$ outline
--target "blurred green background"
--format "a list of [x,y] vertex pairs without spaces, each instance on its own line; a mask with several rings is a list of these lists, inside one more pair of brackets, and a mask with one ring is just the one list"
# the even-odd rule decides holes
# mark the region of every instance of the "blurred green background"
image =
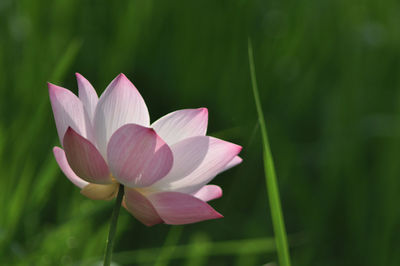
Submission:
[[400,2],[392,0],[337,0],[333,1],[309,0],[152,1],[148,0],[115,1],[41,0],[0,0],[0,265],[94,265],[102,259],[113,203],[87,200],[62,174],[53,158],[52,146],[59,145],[46,86],[47,81],[78,91],[73,72],[79,72],[92,82],[99,94],[116,75],[122,72],[137,86],[149,108],[152,121],[169,112],[180,108],[209,107],[209,134],[243,145],[244,163],[218,177],[212,182],[223,187],[224,196],[210,204],[225,215],[224,219],[174,227],[163,225],[147,228],[123,210],[120,217],[114,257],[116,265],[260,265],[277,261],[262,165],[262,148],[251,87],[247,53],[247,38],[252,37],[259,86],[280,186],[282,204],[294,265],[400,265],[400,31]]

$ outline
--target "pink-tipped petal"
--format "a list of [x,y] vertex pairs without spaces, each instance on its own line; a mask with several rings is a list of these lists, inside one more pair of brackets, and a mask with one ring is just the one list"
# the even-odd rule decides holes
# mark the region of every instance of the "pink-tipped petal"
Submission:
[[197,109],[189,109],[179,110],[168,114],[162,117],[153,123],[152,126],[156,131],[163,139],[167,143],[171,145],[180,141],[187,138],[195,136],[203,136],[206,134],[208,122],[208,110],[205,108],[199,108]]
[[161,218],[165,223],[174,225],[187,224],[198,222],[206,220],[213,219],[222,218],[223,216],[217,212],[209,205],[205,202],[191,195],[183,193],[175,192],[161,192],[148,195],[148,198]]
[[125,201],[124,199],[126,209],[137,219],[141,222],[147,226],[150,226],[164,222],[160,217],[156,211],[153,206],[147,198],[135,189],[125,188]]
[[92,143],[75,132],[72,128],[68,128],[63,141],[64,145],[65,153],[69,164],[71,168],[75,173],[83,179],[89,182],[97,184],[108,184],[112,181],[108,167],[105,161],[99,152],[96,148]]
[[114,133],[109,142],[107,150],[107,156],[110,169],[116,179],[121,183],[129,187],[142,187],[149,186],[163,177],[170,171],[173,163],[173,158],[172,153],[169,147],[156,133],[153,129],[134,124],[124,125]]
[[64,88],[48,83],[49,93],[52,108],[60,141],[61,145],[63,140],[65,132],[67,131],[68,127],[72,128],[81,135],[88,138],[88,129],[91,129],[86,125],[89,120],[83,106],[81,101],[70,91]]
[[69,165],[65,154],[64,150],[58,147],[54,147],[53,150],[54,155],[57,162],[62,171],[69,180],[75,185],[81,189],[87,185],[89,184],[89,183],[78,177],[73,171]]
[[96,134],[97,144],[101,153],[105,156],[106,154],[108,141],[115,131],[125,124],[132,123],[138,124],[144,126],[149,126],[149,114],[145,102],[140,94],[133,84],[127,79],[125,75],[120,74],[109,85],[101,96],[96,108],[94,119],[94,126]]
[[225,167],[223,170],[224,171],[226,171],[234,167],[239,164],[244,160],[238,156],[235,156]]
[[79,92],[79,98],[83,104],[83,105],[87,112],[91,121],[93,121],[95,109],[98,101],[98,96],[94,88],[89,81],[80,74],[76,72],[76,76]]
[[197,191],[206,184],[219,173],[224,170],[225,166],[240,152],[241,147],[235,144],[212,137],[204,136],[197,136],[179,142],[171,146],[174,158],[174,164],[169,174],[153,185],[154,189],[176,191],[187,193],[193,193]]
[[219,186],[215,185],[207,185],[203,187],[198,191],[194,194],[195,197],[202,200],[203,201],[207,202],[208,201],[219,198],[222,196],[222,190]]

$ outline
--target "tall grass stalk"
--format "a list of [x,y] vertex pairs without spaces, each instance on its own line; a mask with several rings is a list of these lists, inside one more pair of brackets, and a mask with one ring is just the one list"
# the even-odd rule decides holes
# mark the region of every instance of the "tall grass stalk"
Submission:
[[291,264],[287,241],[287,236],[281,206],[279,192],[273,159],[268,139],[267,131],[262,109],[261,101],[260,101],[256,77],[253,52],[251,40],[249,38],[248,43],[248,53],[252,87],[258,115],[262,138],[263,146],[263,159],[266,183],[270,206],[273,225],[278,256],[280,265],[285,266],[290,266]]

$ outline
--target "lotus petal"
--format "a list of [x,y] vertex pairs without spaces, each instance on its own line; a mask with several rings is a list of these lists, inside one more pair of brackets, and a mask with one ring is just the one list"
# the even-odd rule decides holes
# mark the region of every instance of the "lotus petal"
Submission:
[[82,103],[77,96],[70,91],[64,88],[48,83],[50,99],[52,107],[57,129],[57,130],[61,145],[63,142],[64,135],[69,126],[77,132],[84,137],[88,137],[88,129],[86,124],[89,120],[84,110]]
[[122,127],[116,131],[109,141],[107,154],[109,166],[115,178],[121,183],[129,187],[142,187],[149,186],[163,177],[170,171],[173,163],[173,158],[171,150],[168,146],[156,133],[153,129],[134,124],[129,124]]
[[89,117],[91,122],[93,121],[95,109],[98,102],[98,96],[94,88],[89,81],[80,74],[76,72],[76,76],[79,92],[79,98],[81,101]]
[[89,184],[86,186],[81,190],[81,194],[91,199],[96,200],[110,200],[116,197],[116,196],[118,192],[119,184],[117,183],[113,183],[111,184]]
[[158,214],[149,200],[136,189],[125,188],[125,196],[124,203],[125,201],[125,206],[130,213],[137,219],[145,225],[150,226],[157,224],[164,222],[163,221]]
[[93,144],[89,141],[81,136],[71,128],[68,128],[64,138],[64,147],[67,159],[70,166],[77,175],[83,179],[89,182],[99,184],[108,184],[112,182],[109,169],[105,161],[99,152]]
[[223,216],[217,212],[209,205],[205,202],[191,195],[183,193],[175,192],[160,192],[158,193],[151,194],[147,196],[147,197],[154,207],[156,211],[164,222],[168,224],[176,225],[193,223],[198,222],[205,220],[222,218]]
[[219,173],[224,170],[225,166],[240,152],[241,147],[235,144],[215,138],[206,136],[197,136],[180,141],[171,147],[174,158],[174,163],[172,168],[168,175],[163,178],[152,186],[159,190],[164,190],[177,191],[187,193],[193,193],[197,191],[206,184]]
[[82,189],[85,186],[89,184],[89,183],[77,176],[73,171],[69,165],[65,154],[64,150],[58,147],[54,147],[53,150],[54,155],[57,162],[62,171],[69,180],[78,187]]
[[106,156],[107,146],[108,141],[117,129],[126,124],[133,123],[145,126],[149,126],[149,114],[145,103],[142,97],[133,84],[127,79],[125,75],[120,74],[109,85],[101,96],[96,108],[94,119],[94,128],[96,133],[97,143],[99,149],[103,156]]
[[241,163],[244,160],[238,156],[236,156],[224,167],[223,171],[226,171]]
[[198,191],[194,194],[195,197],[202,200],[206,202],[215,199],[220,198],[222,195],[222,190],[219,186],[215,185],[207,185],[203,187]]
[[168,114],[162,117],[153,123],[152,126],[161,137],[168,145],[172,145],[184,139],[195,136],[203,136],[206,134],[208,122],[208,112],[207,108],[199,108],[197,109],[189,109],[179,110]]

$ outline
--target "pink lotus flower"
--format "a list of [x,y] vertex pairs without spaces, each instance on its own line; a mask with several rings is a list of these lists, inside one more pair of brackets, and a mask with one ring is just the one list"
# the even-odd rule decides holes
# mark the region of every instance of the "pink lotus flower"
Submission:
[[69,90],[49,83],[49,93],[59,138],[64,149],[55,146],[53,151],[58,164],[69,180],[81,189],[81,193],[89,198],[99,200],[110,200],[117,195],[119,184],[124,185],[125,191],[123,205],[131,214],[147,226],[159,223],[176,224],[185,224],[223,217],[205,202],[221,197],[222,193],[221,187],[206,184],[218,174],[238,164],[242,161],[237,155],[242,147],[213,137],[206,136],[208,113],[206,108],[180,110],[167,114],[151,124],[145,102],[136,88],[123,74],[118,75],[110,84],[99,99],[92,85],[81,74],[76,74],[79,91],[79,98]]

